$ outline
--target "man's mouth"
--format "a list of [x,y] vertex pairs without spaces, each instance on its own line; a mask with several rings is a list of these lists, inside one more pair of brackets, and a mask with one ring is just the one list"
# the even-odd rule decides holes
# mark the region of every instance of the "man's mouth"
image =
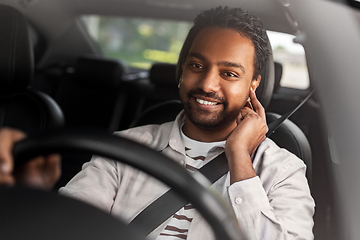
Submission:
[[213,102],[204,100],[197,98],[196,97],[196,101],[201,104],[206,105],[216,105],[219,103],[217,102]]

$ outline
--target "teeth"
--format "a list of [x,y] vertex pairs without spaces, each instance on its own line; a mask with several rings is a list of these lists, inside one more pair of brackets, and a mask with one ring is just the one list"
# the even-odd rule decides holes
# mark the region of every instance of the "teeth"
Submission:
[[214,102],[211,102],[196,98],[198,99],[195,100],[201,104],[206,105],[215,105],[218,103]]

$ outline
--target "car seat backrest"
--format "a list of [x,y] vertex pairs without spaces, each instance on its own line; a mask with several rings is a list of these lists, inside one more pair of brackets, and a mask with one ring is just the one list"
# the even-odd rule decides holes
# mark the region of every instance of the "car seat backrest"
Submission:
[[57,91],[54,97],[64,112],[65,118],[65,126],[69,129],[81,129],[110,132],[117,130],[120,120],[124,103],[122,87],[123,78],[127,70],[125,63],[115,60],[88,56],[79,58],[75,67],[75,73],[69,78],[61,79],[57,88]]
[[[145,79],[140,79],[132,83],[133,87],[132,94],[130,102],[132,103],[131,108],[127,107],[128,116],[132,116],[130,121],[126,127],[132,126],[133,119],[137,119],[146,109],[153,106],[169,100],[180,100],[179,93],[175,76],[176,68],[176,64],[162,63],[154,63],[151,67],[149,71],[149,76]],[[132,112],[130,115],[130,110]]]
[[54,100],[47,95],[43,93],[29,89],[33,76],[34,65],[33,56],[33,51],[29,35],[26,21],[20,12],[6,5],[0,5],[0,99],[0,126],[5,126],[20,129],[29,135],[61,129],[64,123],[63,115],[61,110]]
[[25,18],[16,10],[10,7],[4,5],[0,5],[0,29],[1,33],[0,42],[0,55],[1,59],[0,63],[0,87],[3,88],[20,87],[27,88],[32,81],[34,66],[33,53]]

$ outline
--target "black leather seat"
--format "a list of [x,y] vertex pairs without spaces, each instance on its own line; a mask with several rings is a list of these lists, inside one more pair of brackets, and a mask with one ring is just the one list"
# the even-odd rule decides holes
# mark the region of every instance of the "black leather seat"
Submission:
[[[127,93],[125,88],[123,88],[123,78],[127,70],[125,63],[119,61],[91,56],[83,56],[78,59],[73,77],[60,79],[54,98],[63,109],[66,121],[65,125],[65,129],[70,131],[101,132],[112,132],[118,130],[126,100]],[[62,155],[62,175],[55,188],[56,189],[65,185],[74,175],[80,171],[83,164],[91,159],[91,154],[71,152]]]
[[57,130],[62,128],[64,123],[64,118],[61,110],[54,100],[47,95],[30,89],[31,81],[32,83],[34,65],[33,60],[33,51],[25,19],[18,11],[10,7],[4,5],[0,5],[0,97],[0,126],[5,126],[20,129],[29,135]]
[[65,125],[67,129],[73,129],[90,130],[106,132],[112,132],[118,129],[125,102],[125,92],[122,88],[123,77],[127,70],[125,63],[119,61],[90,56],[85,56],[78,59],[73,78],[65,78],[60,81],[54,98],[64,112],[66,124]]
[[[154,63],[151,68],[149,72],[149,77],[146,79],[142,79],[138,81],[134,84],[136,89],[135,91],[136,97],[135,115],[135,119],[136,118],[140,117],[145,110],[157,104],[170,100],[180,100],[179,92],[177,86],[177,82],[175,73],[176,71],[176,64],[162,63]],[[130,123],[130,128],[132,125]]]
[[148,108],[144,111],[131,123],[130,128],[150,124],[161,124],[166,122],[173,121],[183,108],[182,104],[180,100],[177,100],[173,99],[175,100],[170,100],[162,102]]

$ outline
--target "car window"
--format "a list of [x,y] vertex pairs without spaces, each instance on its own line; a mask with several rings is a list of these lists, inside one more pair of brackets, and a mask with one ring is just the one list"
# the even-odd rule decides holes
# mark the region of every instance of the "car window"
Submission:
[[[149,69],[154,62],[176,63],[184,40],[193,23],[189,22],[132,18],[109,17],[94,15],[82,16],[85,24],[90,35],[99,46],[101,50],[106,57],[120,59],[126,62],[129,66],[144,69]],[[286,34],[268,31],[269,38],[273,49],[273,54],[274,60],[282,64],[283,68],[283,73],[280,86],[301,89],[307,89],[309,86],[308,72],[307,71],[304,51],[301,45],[293,42],[294,36]]]
[[280,86],[285,87],[300,89],[307,89],[310,85],[304,49],[300,44],[294,42],[293,40],[295,36],[288,34],[281,33],[277,32],[267,31],[273,51],[273,55],[274,61],[278,62],[282,64],[283,70],[282,77],[280,82]]
[[180,22],[160,20],[132,18],[107,17],[93,16],[83,16],[90,35],[98,44],[103,53],[107,57],[121,59],[125,61],[129,66],[138,68],[149,69],[153,62],[159,62],[176,63],[183,43],[189,30],[193,24],[189,22]]

